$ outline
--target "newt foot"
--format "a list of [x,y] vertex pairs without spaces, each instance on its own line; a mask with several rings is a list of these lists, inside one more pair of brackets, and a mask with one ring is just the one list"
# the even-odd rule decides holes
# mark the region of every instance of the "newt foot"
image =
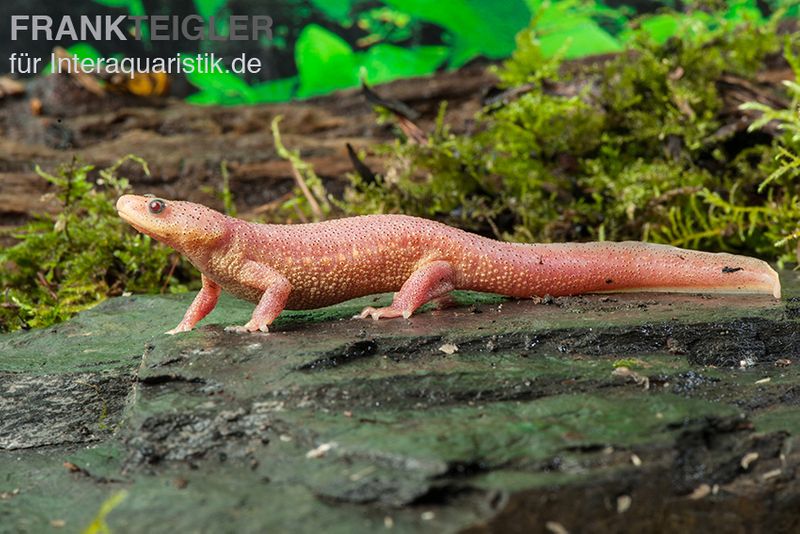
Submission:
[[224,328],[224,332],[235,333],[240,333],[238,334],[246,333],[259,332],[266,333],[270,332],[267,325],[258,326],[248,323],[244,325],[231,325]]
[[397,309],[390,306],[381,308],[367,307],[364,308],[361,313],[353,317],[355,319],[365,319],[370,316],[374,320],[395,318],[402,317],[407,320],[411,316],[412,312]]
[[185,325],[179,324],[179,325],[172,329],[164,333],[167,335],[174,335],[179,333],[191,331],[192,329],[193,328]]

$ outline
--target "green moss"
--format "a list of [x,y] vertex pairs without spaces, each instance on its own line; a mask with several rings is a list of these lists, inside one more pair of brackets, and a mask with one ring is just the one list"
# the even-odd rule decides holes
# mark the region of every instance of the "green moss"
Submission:
[[636,367],[640,367],[642,365],[643,361],[637,358],[625,358],[623,359],[619,359],[614,361],[612,365],[616,370],[616,368],[625,367],[631,369]]
[[[798,218],[797,188],[787,171],[760,188],[763,180],[777,169],[776,154],[789,166],[800,162],[765,136],[732,131],[719,87],[724,76],[753,80],[767,58],[779,55],[782,42],[776,31],[780,13],[767,22],[744,13],[726,18],[699,13],[682,21],[672,38],[654,39],[644,20],[631,25],[625,51],[603,62],[563,65],[558,58],[548,60],[534,27],[518,36],[516,53],[496,71],[507,97],[480,110],[469,133],[455,135],[442,119],[426,144],[413,144],[402,140],[377,148],[389,161],[386,172],[372,184],[355,177],[342,205],[347,213],[402,212],[434,218],[510,240],[541,241],[612,239],[647,240],[710,250],[729,250],[784,261],[794,258],[793,243],[783,238],[795,232]],[[787,130],[800,131],[794,112],[782,112]]]
[[89,180],[89,173],[95,168],[75,162],[61,166],[55,174],[49,174],[37,168],[38,174],[55,186],[55,195],[64,208],[58,215],[43,215],[13,232],[13,237],[20,241],[0,252],[0,287],[3,293],[0,309],[0,331],[46,326],[61,321],[109,296],[130,292],[180,291],[185,289],[178,279],[183,276],[179,257],[167,248],[151,242],[150,238],[134,231],[117,216],[115,205],[116,198],[128,189],[128,182],[115,174],[124,161],[132,159],[147,167],[142,160],[128,155],[110,168],[101,170],[96,185]]

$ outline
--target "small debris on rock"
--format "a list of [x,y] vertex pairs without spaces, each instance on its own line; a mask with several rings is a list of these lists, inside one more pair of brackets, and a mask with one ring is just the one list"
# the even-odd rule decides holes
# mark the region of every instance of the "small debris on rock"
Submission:
[[451,355],[458,351],[458,347],[454,344],[450,343],[449,343],[441,345],[438,350],[446,354]]
[[742,469],[747,470],[752,463],[756,461],[759,457],[759,453],[755,452],[750,452],[743,456],[740,462]]
[[424,521],[429,521],[434,519],[435,515],[433,511],[426,511],[421,514],[421,519]]
[[617,499],[617,513],[623,514],[630,509],[632,502],[632,498],[628,495],[620,495]]
[[9,492],[0,492],[0,500],[8,500],[15,496],[19,494],[20,491],[19,488],[15,488],[15,489]]
[[569,531],[561,524],[557,522],[553,521],[549,521],[545,523],[545,529],[553,534],[569,534]]
[[306,453],[306,458],[320,458],[324,456],[338,445],[334,442],[327,442],[329,443],[324,443]]
[[67,522],[63,519],[54,519],[50,521],[50,526],[54,528],[61,528],[65,527],[66,523]]
[[369,466],[357,472],[351,474],[349,477],[350,481],[356,482],[373,473],[377,469],[373,466]]
[[769,479],[777,477],[781,475],[782,471],[781,469],[774,469],[763,474],[761,478],[763,479],[761,480],[769,480]]
[[68,471],[73,473],[83,471],[80,467],[75,464],[71,462],[66,461],[62,464]]
[[256,413],[280,412],[285,410],[285,406],[283,401],[269,400],[271,401],[254,402],[252,406],[252,411]]
[[629,367],[621,366],[614,369],[611,376],[634,379],[633,380],[637,386],[642,386],[645,390],[649,389],[650,384],[649,382],[649,378],[633,371]]
[[791,365],[793,361],[787,358],[782,358],[775,361],[775,366],[780,367],[787,367]]
[[178,489],[183,489],[187,487],[188,486],[188,482],[189,481],[184,478],[180,477],[173,479],[173,486]]
[[704,498],[708,496],[711,492],[711,487],[709,484],[703,483],[694,490],[688,497],[689,499],[694,500],[699,500]]
[[764,384],[769,382],[771,381],[771,377],[765,377],[767,378],[763,378],[756,381],[755,382],[756,385],[760,384]]
[[630,458],[631,462],[634,466],[639,467],[642,465],[642,461],[638,455],[634,454],[632,454]]
[[683,342],[671,337],[666,340],[667,351],[671,354],[680,355],[688,353],[688,349]]
[[389,529],[393,528],[394,524],[394,519],[390,516],[386,516],[384,519],[384,524],[385,528]]

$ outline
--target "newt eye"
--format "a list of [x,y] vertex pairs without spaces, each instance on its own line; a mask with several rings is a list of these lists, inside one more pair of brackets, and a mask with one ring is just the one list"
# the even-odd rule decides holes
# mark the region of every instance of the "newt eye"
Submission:
[[148,207],[149,211],[153,214],[158,214],[164,211],[166,204],[164,200],[158,199],[153,199],[148,203]]

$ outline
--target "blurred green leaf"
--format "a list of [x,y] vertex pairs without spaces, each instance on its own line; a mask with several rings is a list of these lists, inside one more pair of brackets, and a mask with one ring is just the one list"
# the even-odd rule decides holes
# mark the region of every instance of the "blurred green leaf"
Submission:
[[199,105],[218,105],[222,103],[223,96],[216,92],[212,91],[200,91],[186,97],[186,102]]
[[187,98],[189,102],[197,104],[229,104],[256,103],[255,94],[245,80],[230,72],[199,72],[199,64],[194,56],[183,56],[182,61],[191,61],[195,66],[194,72],[185,74],[187,81],[202,91]]
[[212,16],[215,16],[218,12],[227,2],[227,0],[193,0],[198,14],[202,17],[207,20]]
[[542,54],[546,57],[551,57],[558,53],[563,54],[563,58],[570,59],[596,54],[617,52],[622,50],[622,45],[618,40],[601,27],[593,17],[605,15],[608,10],[576,0],[548,1],[536,1],[530,0],[529,4],[533,12],[532,27],[540,43]]
[[316,24],[310,24],[303,29],[297,41],[295,49],[295,59],[299,73],[300,87],[298,93],[298,97],[305,98],[343,88],[352,87],[358,85],[358,62],[355,54],[348,43],[338,36]]
[[750,22],[762,23],[765,21],[764,17],[759,8],[756,0],[733,0],[728,2],[729,6],[728,10],[724,17],[728,20],[739,23]]
[[664,44],[671,37],[676,35],[680,27],[680,23],[679,16],[674,13],[666,13],[644,18],[640,24],[640,31],[646,33],[656,44]]
[[352,5],[352,0],[311,0],[312,4],[326,15],[332,19],[341,22],[346,22],[349,20],[349,16]]
[[297,89],[300,80],[296,76],[288,78],[265,82],[253,85],[251,89],[253,96],[258,103],[284,102],[292,99]]
[[449,65],[455,68],[480,55],[495,59],[509,55],[514,48],[516,33],[526,27],[530,18],[530,12],[523,0],[508,0],[500,2],[493,0],[454,0],[450,2],[433,2],[426,0],[385,0],[385,3],[396,9],[404,11],[421,20],[436,24],[448,31],[452,38],[452,54]]
[[434,72],[445,60],[449,53],[447,47],[435,46],[427,46],[411,48],[404,48],[388,44],[378,44],[370,48],[363,56],[362,64],[367,72],[367,81],[371,84],[384,83],[398,78],[425,75]]
[[542,52],[545,57],[551,57],[563,50],[564,59],[572,59],[597,54],[618,52],[622,50],[622,45],[612,36],[591,19],[587,17],[577,17],[571,19],[558,28],[558,31],[539,36]]

